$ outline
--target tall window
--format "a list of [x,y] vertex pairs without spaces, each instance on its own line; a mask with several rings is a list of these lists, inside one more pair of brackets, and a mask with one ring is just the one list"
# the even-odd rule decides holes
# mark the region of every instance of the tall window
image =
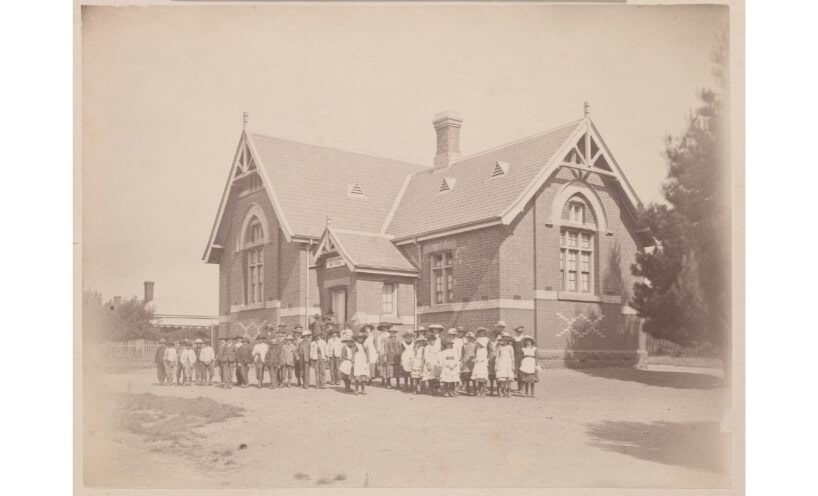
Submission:
[[263,282],[264,278],[263,269],[263,246],[258,246],[264,240],[262,225],[258,218],[254,217],[247,226],[246,236],[245,240],[248,247],[246,254],[247,267],[246,280],[246,288],[245,297],[246,303],[253,303],[262,302],[264,297],[263,292]]
[[397,288],[397,284],[391,283],[384,283],[382,289],[382,314],[386,315],[397,316],[396,306],[397,296],[396,298]]
[[588,231],[572,229],[562,229],[560,236],[560,290],[571,292],[592,293],[593,289],[592,275],[593,265],[593,233]]
[[453,258],[451,252],[444,252],[432,255],[432,266],[433,296],[435,304],[441,304],[448,303],[453,301]]

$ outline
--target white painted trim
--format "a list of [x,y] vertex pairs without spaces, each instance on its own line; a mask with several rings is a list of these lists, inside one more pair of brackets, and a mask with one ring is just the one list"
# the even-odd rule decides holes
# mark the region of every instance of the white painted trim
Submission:
[[602,298],[602,302],[608,304],[622,304],[622,299],[621,295],[602,295],[601,298]]
[[[570,198],[576,194],[581,194],[586,199],[594,211],[597,221],[597,225],[596,229],[600,232],[609,232],[608,216],[606,211],[598,194],[592,186],[584,181],[574,180],[565,184],[555,196],[552,203],[550,225],[559,226],[574,227],[573,223],[561,220],[562,209],[565,204]],[[587,229],[593,227],[584,223],[581,227]]]
[[621,313],[624,315],[638,315],[638,312],[634,309],[628,305],[623,305],[621,309]]
[[249,310],[270,309],[280,308],[281,304],[280,300],[268,300],[249,304],[230,305],[230,310],[231,314]]
[[567,137],[563,143],[537,175],[534,180],[527,185],[517,198],[504,212],[501,216],[502,222],[507,225],[511,224],[517,216],[523,212],[528,202],[536,193],[548,179],[557,168],[556,166],[574,146],[579,137],[584,133],[584,126],[577,125],[574,131]]
[[259,218],[263,226],[263,236],[261,241],[254,244],[254,247],[268,242],[269,238],[268,234],[270,230],[270,226],[261,206],[254,202],[247,208],[238,237],[238,249],[242,250],[248,247],[245,243],[246,234],[246,230],[252,217],[255,216]]
[[471,311],[476,310],[499,309],[519,309],[534,310],[534,300],[495,299],[490,300],[481,300],[466,302],[457,302],[438,305],[417,307],[417,314]]
[[272,183],[267,175],[266,168],[261,160],[253,141],[250,133],[246,133],[246,139],[252,155],[257,165],[258,172],[263,181],[265,189],[272,203],[280,224],[285,235],[285,239],[289,242],[292,240],[293,234],[280,203],[272,186]]
[[392,206],[380,230],[380,234],[385,234],[403,197],[414,174],[409,174],[405,179],[401,187],[401,188],[396,196]]
[[342,229],[333,227],[332,230],[335,233],[344,233],[362,236],[381,238],[390,240],[394,238],[394,236],[389,234],[381,233],[377,233],[365,231],[346,229]]
[[211,232],[205,252],[202,259],[206,261],[209,259],[212,248],[221,223],[229,194],[232,185],[234,173],[240,159],[240,153],[242,152],[245,141],[246,131],[242,132],[227,179],[217,212],[217,216],[211,229]]
[[[599,146],[605,153],[605,158],[614,168],[614,176],[624,186],[624,190],[629,201],[632,213],[636,212],[641,203],[632,186],[616,161],[590,118],[587,118],[584,126],[578,125],[574,131],[564,142],[558,151],[553,155],[546,165],[536,177],[523,191],[511,206],[507,208],[501,217],[504,224],[509,225],[522,213],[530,200],[540,189],[555,171],[559,170],[565,156],[575,145],[578,140],[587,130],[589,135],[593,137]],[[588,172],[594,172],[596,168],[588,167]]]
[[605,142],[602,138],[595,124],[589,119],[590,136],[594,137],[601,151],[604,151],[604,155],[610,165],[614,167],[620,181],[623,182],[626,187],[624,188],[632,207],[637,211],[642,204],[637,194],[616,160]]
[[419,278],[420,276],[415,270],[409,271],[405,271],[389,270],[373,268],[363,267],[357,267],[353,270],[358,273],[374,274],[381,275],[391,276],[406,277]]
[[499,218],[479,222],[460,227],[457,227],[421,235],[409,237],[394,241],[395,245],[402,245],[414,243],[416,241],[420,242],[469,231],[500,225],[502,224],[502,220]]

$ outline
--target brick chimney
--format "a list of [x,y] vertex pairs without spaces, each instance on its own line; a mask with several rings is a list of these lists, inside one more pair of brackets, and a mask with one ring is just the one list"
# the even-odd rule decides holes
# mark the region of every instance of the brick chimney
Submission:
[[143,304],[146,304],[154,300],[154,281],[144,281],[144,295]]
[[461,157],[459,145],[460,131],[462,120],[457,112],[445,111],[436,115],[433,121],[433,125],[436,131],[437,137],[437,152],[434,158],[434,169],[444,168],[458,161]]

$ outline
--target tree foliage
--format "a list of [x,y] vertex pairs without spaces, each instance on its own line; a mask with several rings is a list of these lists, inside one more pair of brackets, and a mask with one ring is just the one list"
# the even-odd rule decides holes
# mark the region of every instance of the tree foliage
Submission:
[[141,300],[134,298],[122,301],[118,304],[111,300],[103,303],[103,298],[100,293],[86,289],[83,293],[83,321],[85,336],[93,340],[108,340],[153,339],[158,336],[156,328],[151,323],[154,317],[152,308],[146,308]]
[[[650,334],[682,345],[707,343],[725,350],[729,345],[731,299],[730,284],[730,204],[728,144],[729,136],[726,130],[726,102],[722,90],[704,89],[698,93],[700,103],[690,114],[685,132],[678,137],[667,137],[665,151],[668,173],[662,189],[667,204],[650,204],[642,211],[642,219],[657,243],[653,250],[638,255],[631,272],[647,281],[634,284],[634,295],[631,305],[646,319],[643,329]],[[725,83],[725,45],[721,44],[714,54],[714,76],[721,85]]]

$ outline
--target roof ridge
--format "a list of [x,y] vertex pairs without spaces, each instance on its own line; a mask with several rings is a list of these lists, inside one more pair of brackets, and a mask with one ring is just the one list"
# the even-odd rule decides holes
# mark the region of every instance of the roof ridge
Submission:
[[456,165],[472,158],[488,153],[532,139],[540,137],[565,127],[576,125],[583,121],[585,119],[580,119],[561,125],[509,142],[463,157],[450,165]]
[[331,227],[330,226],[329,230],[336,233],[345,234],[349,234],[381,238],[385,239],[390,240],[395,237],[389,234],[375,232],[356,230]]
[[252,134],[264,138],[271,138],[298,144],[303,145],[331,150],[354,154],[374,158],[391,161],[422,168],[427,169],[432,167],[400,159],[387,157],[373,153],[341,148],[333,146],[323,145],[292,139],[270,134],[262,133],[252,130],[247,130],[247,134]]

